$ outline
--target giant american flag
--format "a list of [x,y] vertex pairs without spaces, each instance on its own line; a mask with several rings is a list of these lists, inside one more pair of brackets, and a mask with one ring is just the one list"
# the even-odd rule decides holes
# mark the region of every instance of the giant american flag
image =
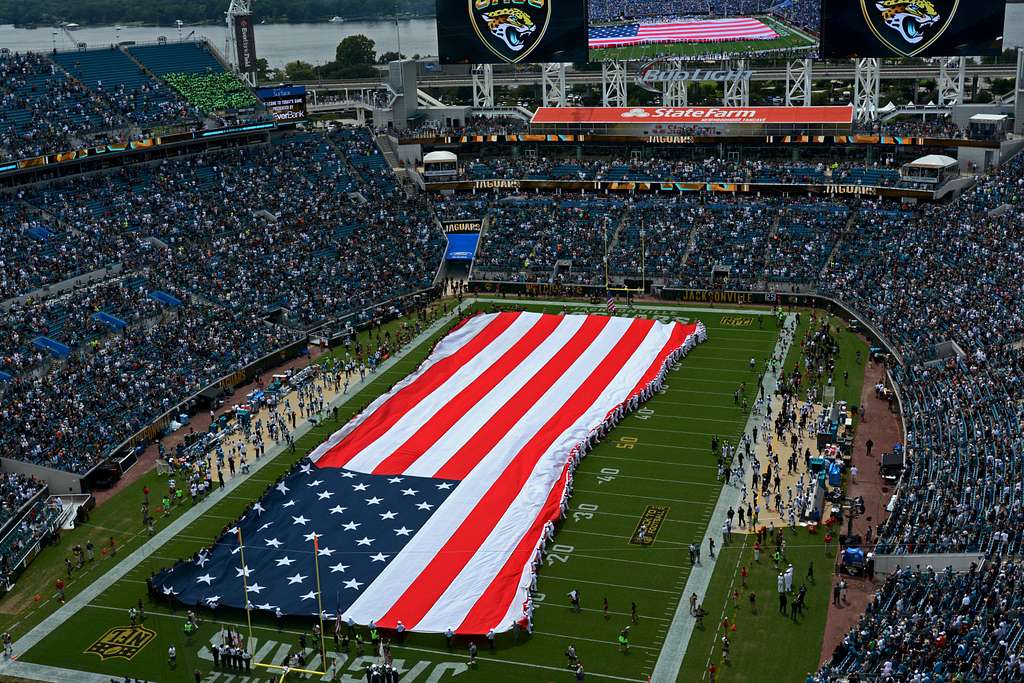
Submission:
[[[325,614],[393,629],[400,620],[408,630],[476,634],[505,631],[526,617],[536,554],[561,513],[575,465],[592,441],[659,387],[669,366],[705,336],[704,325],[596,315],[554,315],[525,312],[505,312],[472,316],[442,339],[419,367],[336,432],[280,481],[207,551],[158,574],[153,583],[168,596],[190,605],[202,602],[294,614]],[[320,587],[317,591],[315,555],[319,565]]]
[[750,17],[692,20],[650,23],[632,23],[624,25],[593,27],[589,29],[589,48],[594,49],[658,43],[692,43],[774,39],[779,36],[774,30],[756,18]]

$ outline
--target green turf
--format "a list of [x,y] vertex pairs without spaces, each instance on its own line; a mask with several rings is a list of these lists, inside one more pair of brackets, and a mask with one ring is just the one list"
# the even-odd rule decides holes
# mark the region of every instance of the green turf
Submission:
[[[707,613],[703,628],[694,629],[678,681],[704,681],[708,662],[713,661],[719,672],[718,682],[759,683],[766,681],[803,681],[807,673],[817,669],[830,595],[830,579],[836,545],[826,556],[822,534],[812,535],[801,529],[795,534],[787,533],[786,560],[794,565],[794,591],[805,583],[808,591],[803,615],[794,620],[779,613],[776,583],[778,571],[770,560],[770,553],[762,553],[759,564],[753,561],[753,536],[738,535],[735,543],[722,549],[709,588],[702,600]],[[731,642],[731,665],[721,661],[722,617],[728,617],[737,630],[727,632]],[[748,588],[741,586],[740,566],[749,568]],[[757,613],[752,613],[748,597],[750,591],[756,594]],[[815,580],[809,583],[805,578],[810,562],[814,565]],[[736,610],[732,593],[739,590],[739,606]]]
[[590,61],[621,60],[644,60],[667,56],[684,57],[699,57],[705,55],[735,54],[740,57],[745,53],[773,50],[792,50],[813,48],[817,41],[807,34],[797,30],[774,18],[765,16],[755,17],[772,28],[779,34],[779,38],[768,40],[755,40],[708,43],[682,43],[641,45],[613,48],[590,49]]
[[[474,672],[460,675],[460,679],[488,681],[551,681],[569,678],[562,653],[571,641],[575,644],[591,680],[645,680],[652,669],[687,577],[686,544],[701,539],[720,489],[709,445],[712,435],[736,440],[747,417],[733,402],[732,392],[744,380],[752,399],[755,385],[746,363],[750,356],[769,357],[777,336],[772,318],[766,318],[763,329],[720,325],[721,317],[749,317],[732,312],[696,314],[677,308],[679,318],[700,318],[708,327],[709,341],[696,349],[670,373],[666,389],[641,410],[625,419],[583,462],[576,475],[570,515],[560,526],[539,579],[534,634],[514,642],[511,634],[502,635],[494,652],[484,651]],[[148,625],[157,637],[130,660],[104,660],[83,652],[110,627],[127,624],[127,608],[145,597],[144,580],[148,574],[205,545],[297,457],[312,449],[360,406],[411,371],[431,348],[430,340],[383,374],[341,412],[337,423],[325,423],[297,442],[297,455],[280,456],[142,564],[28,652],[25,660],[122,676],[141,676],[150,681],[184,680],[195,667],[206,675],[213,666],[199,649],[226,623],[245,623],[245,614],[222,609],[216,616],[207,613],[193,646],[183,644],[182,613],[170,614],[160,606],[147,603]],[[465,669],[465,642],[449,653],[440,636],[411,636],[393,651],[409,672],[403,680],[441,681]],[[265,616],[255,616],[256,657],[280,660],[295,643],[298,631],[312,627],[310,621],[292,620],[281,634]],[[669,505],[670,511],[653,547],[630,546],[627,541],[647,504]],[[618,631],[628,623],[630,602],[637,602],[641,620],[632,628],[632,650],[627,654],[619,653],[614,643]],[[357,676],[363,661],[355,647],[337,657],[341,669]],[[117,506],[129,515],[126,526],[139,526],[131,515],[138,492],[129,491]],[[570,612],[566,594],[572,587],[581,592],[584,611]],[[178,670],[171,673],[164,657],[170,643],[179,646]],[[604,596],[610,603],[608,619],[600,611]],[[668,315],[665,311],[641,310],[642,314]],[[479,304],[487,311],[495,304]]]
[[[759,564],[753,562],[752,537],[741,536],[739,542],[723,550],[703,602],[708,613],[704,629],[696,629],[690,640],[679,681],[705,681],[707,665],[712,660],[718,668],[720,682],[753,683],[763,681],[799,681],[817,668],[830,596],[830,579],[835,556],[835,545],[827,556],[822,533],[812,535],[801,529],[796,535],[787,534],[787,559],[795,568],[795,588],[803,582],[809,563],[814,563],[816,581],[808,583],[807,607],[796,622],[779,614],[776,587],[777,573],[764,553]],[[857,405],[863,383],[864,362],[869,347],[860,337],[850,332],[845,322],[833,317],[830,321],[840,349],[836,369],[836,398]],[[787,372],[800,360],[800,343],[809,331],[808,311],[801,311],[801,320],[786,359]],[[731,664],[722,662],[720,621],[724,613],[736,624],[736,632],[731,634]],[[741,593],[739,609],[734,610],[732,592],[740,587],[739,567],[745,564],[750,572],[749,588]],[[747,595],[751,590],[757,594],[758,613],[751,614]],[[849,372],[848,384],[842,380],[844,370]],[[766,646],[771,648],[772,656],[764,656]],[[859,350],[861,362],[856,362]],[[806,385],[801,394],[806,395]]]

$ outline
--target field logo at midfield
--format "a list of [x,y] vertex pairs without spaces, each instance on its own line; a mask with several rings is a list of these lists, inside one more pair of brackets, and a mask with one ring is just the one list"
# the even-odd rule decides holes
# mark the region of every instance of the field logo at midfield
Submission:
[[648,546],[653,545],[658,531],[667,517],[670,507],[661,505],[648,505],[641,517],[629,541],[629,544]]
[[512,3],[507,0],[467,0],[471,23],[478,38],[489,50],[502,60],[509,63],[516,63],[522,61],[540,44],[547,29],[551,15],[551,4],[560,0],[518,0]]
[[742,316],[723,316],[720,320],[721,325],[735,327],[751,327],[754,318]]
[[947,30],[956,14],[959,0],[860,0],[863,15],[870,29],[879,40],[893,51],[906,57],[911,57],[927,49]]
[[111,628],[83,652],[87,654],[96,654],[103,660],[114,658],[120,658],[130,660],[156,637],[156,632],[142,626],[125,626]]

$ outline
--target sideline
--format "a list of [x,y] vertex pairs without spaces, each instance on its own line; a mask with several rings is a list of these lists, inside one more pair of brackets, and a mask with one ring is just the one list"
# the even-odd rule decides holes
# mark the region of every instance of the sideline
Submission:
[[[13,644],[13,658],[0,663],[0,673],[35,680],[56,683],[67,681],[78,683],[109,682],[109,676],[16,660],[55,631],[92,601],[182,532],[188,526],[197,520],[215,504],[219,502],[288,448],[288,444],[283,442],[251,465],[249,475],[232,479],[224,488],[210,494],[201,502],[191,508],[49,615]],[[338,395],[327,404],[328,409],[343,405],[380,377],[450,323],[476,301],[469,298],[461,304],[456,305],[450,313],[434,322],[396,354],[381,364],[377,371],[352,386],[353,391]],[[307,419],[298,424],[292,434],[295,442],[317,426]]]
[[[677,680],[695,624],[695,619],[690,616],[687,596],[695,593],[699,596],[705,596],[710,583],[720,553],[713,558],[707,556],[705,546],[701,564],[692,567],[651,677],[652,683],[670,683]],[[741,492],[739,488],[724,484],[701,543],[708,537],[719,539],[728,508],[739,504]],[[791,335],[780,334],[775,349],[775,355],[784,359],[777,367],[782,367],[790,346]],[[768,397],[774,395],[778,380],[778,371],[764,374],[765,393]],[[744,433],[750,434],[761,418],[750,412]],[[795,314],[786,314],[785,325],[795,330]]]

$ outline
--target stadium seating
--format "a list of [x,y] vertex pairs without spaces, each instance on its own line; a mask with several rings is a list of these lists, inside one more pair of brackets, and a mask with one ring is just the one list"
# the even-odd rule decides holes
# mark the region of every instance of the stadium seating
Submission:
[[223,66],[210,52],[202,42],[169,42],[161,45],[133,46],[127,51],[157,77],[163,77],[169,74],[217,74],[224,73]]
[[90,133],[107,130],[120,125],[121,119],[112,111],[96,100],[88,90],[59,70],[43,56],[34,54],[1,54],[0,59],[0,158],[27,157],[53,151],[65,151],[75,147],[77,141],[86,138]]
[[52,58],[71,75],[104,100],[108,106],[124,118],[138,125],[150,125],[184,120],[196,114],[187,103],[162,84],[152,79],[126,54],[118,49],[105,49],[55,53]]
[[862,680],[932,680],[1019,681],[1016,658],[1024,635],[1024,626],[1019,617],[1020,588],[1024,573],[1022,563],[997,559],[964,573],[907,567],[889,577],[877,593],[857,625],[851,630],[815,679],[820,682],[843,680],[855,673]]

